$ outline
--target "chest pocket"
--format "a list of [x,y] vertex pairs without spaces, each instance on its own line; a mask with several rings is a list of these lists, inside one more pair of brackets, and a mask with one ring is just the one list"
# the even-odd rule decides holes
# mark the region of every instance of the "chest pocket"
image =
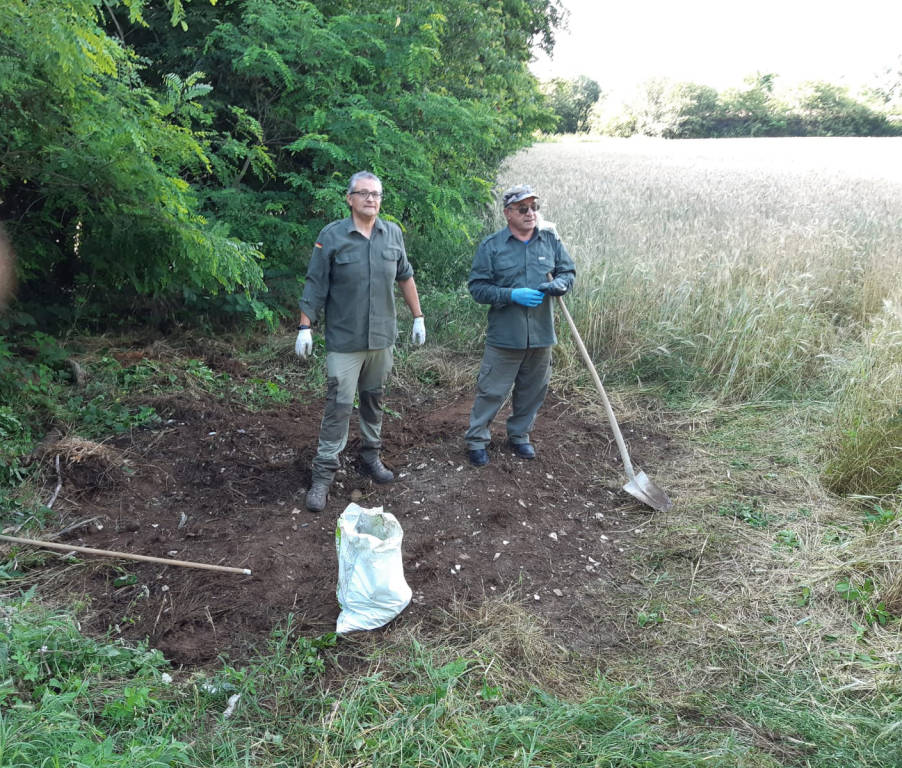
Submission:
[[494,276],[497,283],[503,285],[507,284],[514,280],[519,276],[523,269],[522,256],[518,254],[503,253],[494,255],[492,263]]
[[356,263],[360,260],[359,252],[354,249],[346,248],[335,254],[333,258],[334,263],[338,265],[344,265]]
[[354,290],[366,277],[368,270],[366,259],[362,255],[359,249],[351,247],[344,247],[333,255],[331,271],[331,278],[333,282],[333,288],[339,288],[343,291]]
[[397,273],[398,264],[402,256],[402,252],[400,248],[394,247],[384,248],[382,252],[382,263],[385,273],[392,277]]
[[536,251],[530,260],[529,269],[529,278],[531,281],[538,280],[541,282],[545,281],[549,272],[553,272],[555,264],[554,254],[547,248],[541,248]]

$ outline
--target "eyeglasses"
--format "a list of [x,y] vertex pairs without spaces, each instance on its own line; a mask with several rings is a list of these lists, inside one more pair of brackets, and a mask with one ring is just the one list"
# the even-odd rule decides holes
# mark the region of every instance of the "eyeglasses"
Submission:
[[360,195],[363,199],[368,200],[380,200],[382,196],[382,192],[372,191],[356,191],[356,190],[349,193],[351,195]]
[[515,210],[521,215],[526,215],[530,211],[537,212],[540,208],[540,203],[534,203],[530,206],[521,205]]

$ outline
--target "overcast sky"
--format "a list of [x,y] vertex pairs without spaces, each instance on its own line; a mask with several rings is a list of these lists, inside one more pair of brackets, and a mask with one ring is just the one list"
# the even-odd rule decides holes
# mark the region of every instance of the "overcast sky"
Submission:
[[559,33],[553,61],[543,55],[531,68],[540,79],[585,75],[597,81],[607,94],[624,94],[645,80],[658,76],[710,85],[720,90],[741,85],[744,77],[760,72],[778,74],[777,84],[788,87],[806,80],[821,80],[850,87],[853,91],[873,81],[875,75],[893,64],[902,52],[902,0],[562,0],[570,12],[569,31]]

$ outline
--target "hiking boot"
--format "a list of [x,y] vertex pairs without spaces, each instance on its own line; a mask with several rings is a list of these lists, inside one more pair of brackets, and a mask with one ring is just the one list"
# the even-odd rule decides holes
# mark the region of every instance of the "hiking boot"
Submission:
[[478,467],[484,466],[489,463],[489,457],[486,449],[482,448],[478,449],[471,449],[468,451],[468,455],[471,465]]
[[536,458],[536,452],[534,448],[530,443],[526,442],[527,443],[509,443],[510,446],[514,453],[520,458],[530,460]]
[[385,484],[393,482],[394,478],[393,472],[386,467],[378,457],[373,462],[362,462],[363,472],[373,478],[374,483],[381,484]]
[[305,503],[308,510],[317,513],[322,512],[325,508],[329,489],[329,485],[321,481],[314,480],[310,488],[307,493]]

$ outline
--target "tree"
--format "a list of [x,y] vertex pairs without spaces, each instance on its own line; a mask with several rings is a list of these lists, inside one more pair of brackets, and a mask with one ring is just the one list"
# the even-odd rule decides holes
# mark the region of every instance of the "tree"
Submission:
[[599,83],[584,76],[571,80],[556,78],[544,84],[543,90],[558,120],[557,133],[584,133],[589,131],[589,117],[592,109],[602,95]]
[[261,290],[271,308],[291,315],[316,231],[326,222],[344,214],[344,186],[351,173],[366,167],[383,177],[388,194],[382,211],[403,223],[420,276],[446,283],[464,273],[498,163],[554,121],[527,66],[534,44],[549,48],[562,13],[558,0],[316,0],[213,0],[189,4],[184,0],[10,0],[0,5],[0,210],[19,252],[24,297],[60,306],[93,288],[109,310],[119,296],[177,299],[207,306],[211,293],[239,291],[226,299],[232,307],[264,315]]
[[[133,27],[124,36],[152,65],[148,76],[159,81],[169,72],[185,73],[195,69],[206,72],[214,91],[204,100],[214,115],[212,127],[225,141],[211,143],[214,173],[193,179],[210,210],[264,250],[269,301],[284,301],[285,312],[293,311],[307,256],[318,228],[344,212],[343,186],[352,172],[367,167],[382,176],[387,192],[383,212],[403,222],[419,275],[444,282],[462,277],[482,221],[472,213],[488,200],[497,163],[529,141],[535,129],[549,129],[554,122],[527,67],[533,44],[552,45],[557,0],[451,0],[442,3],[329,0],[221,0],[216,6],[191,17],[188,31],[162,27],[162,10],[146,12],[152,30]],[[249,134],[236,135],[234,109],[259,126],[259,144],[273,161],[271,173],[263,164],[248,168]]]
[[650,80],[643,84],[638,95],[620,114],[610,118],[603,131],[612,135],[627,136],[635,134],[673,138],[785,136],[874,136],[902,134],[902,123],[896,124],[886,114],[850,96],[846,88],[822,82],[811,82],[798,90],[791,104],[781,99],[775,93],[776,75],[760,74],[746,79],[744,88],[728,90],[720,94],[713,88],[692,83],[674,83],[661,79]]
[[875,84],[870,90],[870,95],[889,113],[902,118],[902,53],[896,59],[895,63],[885,68],[883,72],[879,75]]
[[869,136],[892,135],[900,132],[887,119],[886,115],[878,112],[850,96],[847,88],[818,81],[805,84],[797,93],[797,99],[793,112],[801,124],[800,132],[812,136]]
[[759,73],[745,79],[745,88],[728,90],[721,95],[720,100],[722,114],[717,132],[721,136],[777,136],[786,135],[786,120],[785,108],[777,99],[774,93],[776,75],[769,73]]
[[606,130],[613,135],[625,137],[635,134],[658,137],[672,137],[676,131],[682,106],[674,97],[676,93],[676,85],[665,78],[652,78],[639,85],[634,98],[623,106],[620,114],[612,117]]
[[692,83],[676,83],[671,92],[671,98],[675,106],[671,127],[663,134],[668,138],[698,138],[716,135],[719,124],[723,117],[723,110],[720,103],[718,92],[713,87]]
[[[100,3],[89,0],[8,0],[0,6],[0,212],[18,252],[22,299],[47,312],[91,291],[111,304],[116,296],[157,295],[175,291],[211,292],[262,287],[258,250],[245,242],[229,237],[227,227],[201,214],[197,195],[183,177],[185,173],[205,173],[210,166],[206,138],[177,119],[171,108],[143,83],[136,56],[98,26]],[[137,2],[122,5],[138,20],[141,8]]]

